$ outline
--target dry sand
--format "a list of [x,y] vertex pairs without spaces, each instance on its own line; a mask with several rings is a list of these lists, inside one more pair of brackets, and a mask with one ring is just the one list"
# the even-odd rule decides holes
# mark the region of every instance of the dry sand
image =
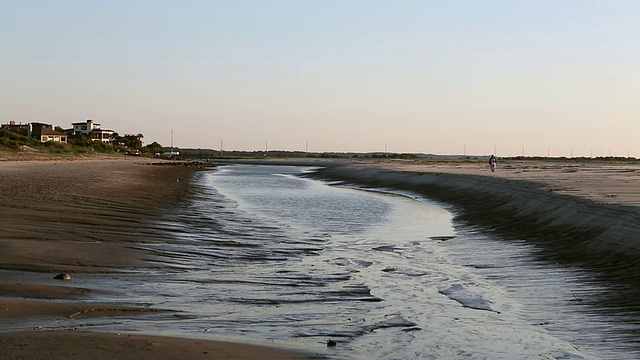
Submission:
[[507,179],[532,181],[544,184],[549,190],[557,193],[574,195],[599,202],[617,204],[640,206],[640,164],[619,164],[603,162],[576,163],[572,162],[528,161],[504,161],[499,159],[497,170],[493,174],[488,167],[488,163],[465,162],[430,162],[405,160],[389,161],[359,162],[354,166],[363,167],[377,167],[394,170],[417,172],[465,174],[489,176]]
[[[105,303],[71,301],[88,293],[89,289],[69,286],[73,282],[61,285],[53,278],[56,273],[87,273],[110,272],[148,266],[153,255],[136,245],[153,235],[146,224],[180,201],[192,190],[186,181],[195,169],[185,167],[144,165],[148,160],[134,158],[72,161],[0,161],[0,270],[11,270],[0,272],[0,359],[189,359],[212,358],[239,359],[304,359],[304,354],[261,346],[161,337],[152,337],[39,329],[16,333],[1,325],[17,319],[64,318],[79,316],[104,316],[123,311],[154,311]],[[42,272],[51,281],[47,284],[24,283],[7,275],[16,271]]]

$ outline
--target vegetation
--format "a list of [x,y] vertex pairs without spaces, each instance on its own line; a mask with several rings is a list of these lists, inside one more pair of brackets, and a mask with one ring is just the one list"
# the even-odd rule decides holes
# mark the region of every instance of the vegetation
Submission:
[[[115,154],[124,154],[131,153],[153,155],[162,151],[163,147],[156,142],[143,147],[143,134],[121,136],[116,133],[111,144],[100,141],[91,140],[91,134],[87,135],[68,135],[66,144],[57,142],[50,141],[44,143],[36,139],[26,136],[24,129],[17,129],[17,131],[12,131],[4,129],[0,129],[0,152],[19,153],[17,152],[28,151],[38,153],[45,155],[70,155]],[[59,132],[64,132],[61,128],[55,128]]]
[[[68,135],[68,144],[49,141],[45,143],[26,136],[26,132],[22,131],[18,132],[0,129],[0,152],[9,152],[18,153],[24,151],[28,151],[59,156],[70,155],[115,154],[129,154],[153,156],[170,150],[156,142],[143,146],[143,134],[129,135],[114,134],[112,144],[91,140],[91,136],[83,135]],[[211,149],[187,149],[172,148],[180,153],[180,158],[193,160],[212,159],[284,159],[288,158],[309,159],[319,158],[324,159],[380,159],[411,160],[425,162],[458,162],[462,163],[487,161],[488,156],[475,156],[441,155],[414,153],[387,153],[381,152],[359,153],[284,151],[280,150],[264,151],[223,151]],[[500,161],[511,161],[516,162],[539,161],[578,163],[592,162],[623,163],[639,164],[640,160],[632,157],[598,157],[594,158],[586,157],[519,157],[501,157]],[[56,128],[60,133],[63,129]]]
[[[401,160],[410,160],[424,162],[485,163],[490,156],[435,155],[435,154],[412,153],[387,153],[381,152],[361,153],[319,152],[285,151],[278,150],[266,151],[239,151],[235,150],[231,151],[225,150],[204,149],[174,148],[175,151],[179,151],[181,158],[194,160],[213,159],[283,159],[287,158],[308,159],[318,158],[323,159],[378,159]],[[571,158],[563,157],[548,158],[542,157],[519,157],[502,157],[499,161],[512,161],[516,162],[537,161],[564,162],[592,162],[625,163],[640,163],[640,160],[635,158],[615,157],[598,157],[594,158],[578,157]]]
[[0,128],[0,149],[13,150],[18,150],[23,145],[32,147],[36,147],[43,144],[40,141],[30,138],[25,135],[19,133],[6,130]]

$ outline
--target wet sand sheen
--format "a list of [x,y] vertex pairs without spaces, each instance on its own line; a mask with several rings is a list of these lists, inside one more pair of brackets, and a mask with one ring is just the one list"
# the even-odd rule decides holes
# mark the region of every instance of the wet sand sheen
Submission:
[[199,340],[148,336],[137,335],[103,334],[84,332],[53,331],[51,332],[39,332],[0,334],[0,357],[4,359],[57,359],[76,360],[94,359],[111,360],[147,358],[152,359],[173,359],[177,360],[188,359],[257,359],[289,360],[304,359],[301,355],[283,350],[251,345]]
[[[364,164],[321,169],[313,176],[371,187],[390,187],[418,193],[451,205],[458,221],[480,227],[484,232],[497,234],[500,238],[517,241],[526,238],[526,243],[535,246],[535,256],[541,260],[578,267],[590,273],[594,283],[602,284],[612,290],[588,299],[602,311],[619,318],[619,322],[632,324],[637,321],[640,291],[637,285],[640,280],[640,240],[640,206],[640,187],[618,187],[620,182],[639,185],[640,167],[631,165],[620,166],[591,164],[582,168],[579,164],[571,164],[569,177],[562,165],[538,164],[532,176],[522,172],[533,164],[510,165],[504,174],[487,172],[476,165],[453,165],[448,168],[441,164],[433,166],[411,166],[407,163],[379,163],[371,166]],[[558,183],[575,194],[592,194],[578,197],[555,189]],[[602,198],[601,193],[621,195]],[[575,296],[574,301],[583,301]]]
[[[137,246],[161,234],[148,225],[150,221],[159,217],[185,199],[191,191],[188,180],[195,170],[190,168],[143,165],[139,160],[93,160],[89,161],[9,162],[0,163],[0,218],[2,222],[0,237],[0,269],[7,270],[0,279],[0,320],[5,324],[17,319],[44,319],[111,316],[124,312],[134,313],[161,310],[73,300],[89,296],[91,290],[72,286],[74,273],[118,273],[141,267],[153,266],[154,254]],[[9,329],[0,329],[0,359],[22,358],[77,359],[91,358],[108,359],[151,357],[157,359],[200,358],[214,355],[232,359],[266,358],[271,359],[302,359],[306,356],[300,353],[250,345],[159,337],[131,336],[70,331],[49,331],[42,329],[32,332],[6,333]],[[5,274],[15,274],[15,271],[43,272],[42,283],[24,283]],[[62,284],[52,279],[57,272],[72,273],[71,282]]]

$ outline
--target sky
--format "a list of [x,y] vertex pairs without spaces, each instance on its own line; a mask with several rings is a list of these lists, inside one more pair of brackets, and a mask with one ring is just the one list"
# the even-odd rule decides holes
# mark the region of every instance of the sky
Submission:
[[143,133],[145,145],[152,142],[179,147],[236,150],[307,150],[315,152],[391,152],[515,156],[640,156],[640,0],[409,1],[353,0],[192,1],[0,0],[0,123],[40,121],[70,129],[71,123],[91,119],[122,135]]

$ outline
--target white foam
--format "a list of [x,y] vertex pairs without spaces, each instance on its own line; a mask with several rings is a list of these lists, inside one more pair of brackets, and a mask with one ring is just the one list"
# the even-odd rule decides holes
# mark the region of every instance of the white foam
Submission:
[[465,307],[474,309],[481,310],[493,311],[499,313],[499,312],[491,308],[491,301],[485,299],[481,293],[476,293],[467,289],[461,284],[455,283],[448,287],[449,288],[439,290],[439,292],[451,299],[460,303]]

